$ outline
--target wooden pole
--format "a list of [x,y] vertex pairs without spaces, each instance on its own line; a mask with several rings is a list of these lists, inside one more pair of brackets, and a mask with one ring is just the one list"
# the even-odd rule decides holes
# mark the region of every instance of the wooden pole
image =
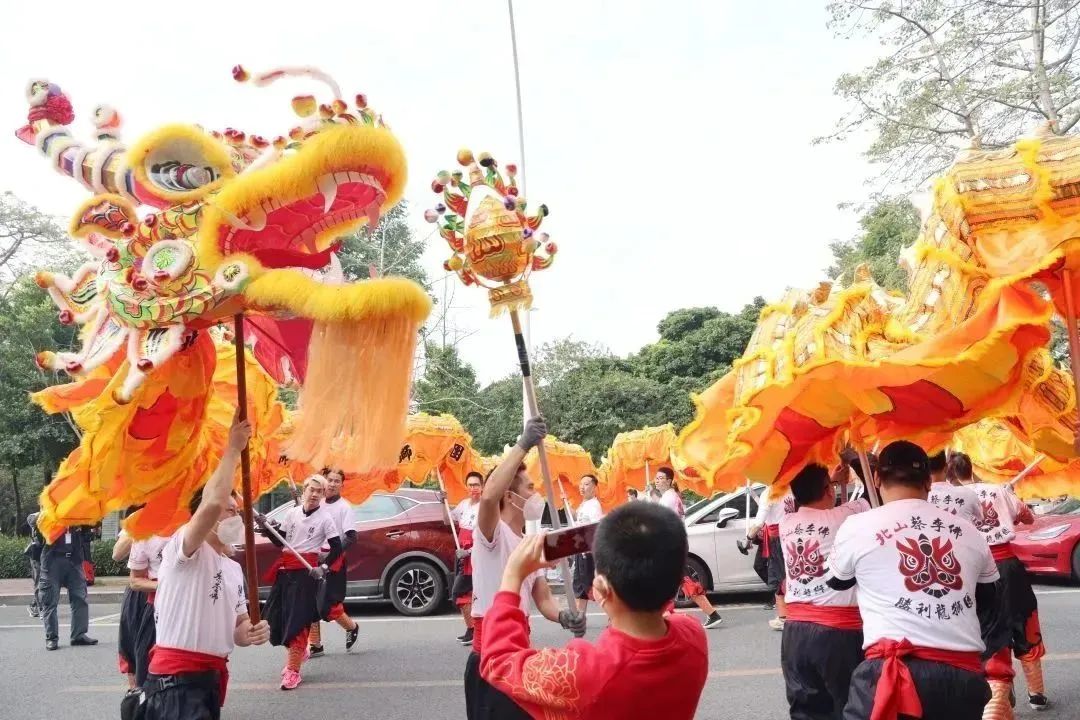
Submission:
[[[241,470],[243,503],[242,510],[245,529],[245,570],[250,621],[256,625],[261,619],[260,611],[257,561],[255,551],[253,509],[251,482],[250,453],[246,443],[241,453]],[[247,398],[244,329],[244,317],[242,313],[234,315],[234,342],[236,355],[238,419],[242,421],[247,420]]]
[[867,454],[865,448],[860,440],[855,442],[855,448],[858,454],[862,471],[864,488],[866,496],[872,508],[881,506],[882,502],[877,490],[872,481],[872,473]]
[[556,478],[558,484],[563,503],[563,506],[566,511],[568,520],[571,527],[576,526],[576,520],[561,478],[561,476]]
[[[522,331],[519,315],[516,309],[512,309],[509,313],[512,324],[525,393],[526,407],[530,417],[540,416],[533,379],[531,375],[531,365],[528,351]],[[563,526],[556,507],[554,490],[544,443],[541,441],[536,447],[553,530],[559,531]],[[574,612],[576,607],[572,587],[572,579],[566,557],[556,563],[563,582],[563,591],[567,599],[568,608]]]
[[645,484],[643,490],[645,494],[645,498],[644,499],[648,500],[648,491],[651,480],[650,473],[650,465],[648,460],[646,459],[644,464]]
[[448,516],[451,528],[453,538],[456,550],[461,549],[457,528],[453,518],[452,509],[449,503],[445,487],[440,471],[437,467],[435,470],[437,481],[441,491],[443,504]]
[[[1074,383],[1074,393],[1080,398],[1080,334],[1078,336],[1076,307],[1072,284],[1073,276],[1072,271],[1066,268],[1062,272],[1066,309],[1065,323],[1066,327],[1070,353],[1070,365]],[[1074,429],[1074,446],[1080,453],[1080,427]]]

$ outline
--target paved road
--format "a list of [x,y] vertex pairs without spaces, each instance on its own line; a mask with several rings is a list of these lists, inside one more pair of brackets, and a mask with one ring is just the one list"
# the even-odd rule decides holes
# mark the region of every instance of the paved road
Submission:
[[[280,692],[276,684],[283,661],[283,650],[269,647],[238,650],[231,663],[232,679],[225,719],[245,719],[378,717],[382,720],[437,720],[464,718],[461,683],[466,651],[453,640],[461,631],[460,620],[452,615],[408,621],[378,608],[357,608],[355,613],[362,627],[357,653],[344,655],[342,631],[324,624],[324,635],[330,654],[305,666],[305,683],[293,693]],[[96,648],[71,648],[64,645],[54,654],[44,651],[42,631],[20,607],[0,607],[0,697],[4,705],[0,714],[6,720],[55,720],[70,717],[101,719],[115,718],[123,684],[115,668],[118,605],[93,605],[91,634],[102,640]],[[697,717],[731,720],[765,720],[786,718],[782,679],[778,667],[780,636],[765,625],[771,613],[761,608],[761,598],[741,597],[722,607],[724,626],[709,633],[711,673]],[[1080,717],[1080,625],[1075,619],[1080,608],[1080,588],[1059,584],[1039,586],[1041,614],[1050,652],[1045,664],[1046,680],[1055,707],[1038,715],[1024,705],[1018,708],[1017,717],[1062,720]],[[535,642],[560,645],[566,637],[562,630],[542,621],[534,622]],[[593,616],[589,636],[596,636],[604,621]]]

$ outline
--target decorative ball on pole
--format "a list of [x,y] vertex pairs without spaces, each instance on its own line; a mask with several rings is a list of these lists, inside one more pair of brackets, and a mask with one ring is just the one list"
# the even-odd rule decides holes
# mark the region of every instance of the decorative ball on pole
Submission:
[[507,310],[528,309],[533,301],[528,279],[531,272],[549,267],[558,248],[545,234],[536,232],[549,212],[546,205],[540,205],[534,213],[528,215],[526,199],[518,195],[517,167],[510,163],[502,171],[493,156],[486,152],[475,156],[468,148],[458,151],[457,161],[465,170],[439,171],[431,183],[432,190],[444,200],[425,212],[426,221],[438,224],[440,234],[454,253],[444,264],[445,269],[456,273],[465,285],[476,285],[487,288],[492,318]]

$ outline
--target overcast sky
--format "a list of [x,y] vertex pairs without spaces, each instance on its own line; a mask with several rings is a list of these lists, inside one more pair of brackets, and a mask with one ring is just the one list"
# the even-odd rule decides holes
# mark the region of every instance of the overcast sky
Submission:
[[[812,287],[829,264],[828,242],[854,234],[856,218],[836,205],[865,198],[865,181],[873,172],[856,144],[811,147],[811,138],[829,131],[844,106],[831,93],[837,74],[864,65],[869,45],[833,38],[822,1],[782,0],[765,4],[722,0],[650,2],[579,0],[517,0],[515,8],[523,92],[528,199],[552,209],[544,227],[561,249],[554,267],[534,276],[533,345],[570,334],[626,354],[656,339],[656,324],[670,309],[707,304],[735,312],[757,294],[775,300],[787,286]],[[24,84],[29,77],[46,77],[66,90],[76,109],[75,133],[89,137],[92,106],[106,101],[121,112],[128,142],[165,122],[182,121],[218,128],[229,126],[272,137],[295,125],[288,98],[320,88],[298,80],[263,89],[235,84],[229,70],[238,62],[257,72],[281,65],[314,65],[334,75],[348,97],[362,91],[395,129],[410,159],[408,194],[417,230],[429,234],[420,214],[436,201],[428,186],[436,170],[452,168],[458,147],[491,151],[504,164],[518,159],[516,107],[507,8],[505,0],[374,2],[78,2],[50,1],[46,24],[39,3],[8,3],[0,27],[0,116],[12,131],[25,121]],[[485,292],[458,288],[450,321],[465,337],[458,348],[485,381],[513,371],[514,355],[508,320],[489,321]],[[86,191],[50,171],[41,157],[10,134],[0,144],[0,187],[66,219]],[[426,261],[431,278],[441,278],[447,247],[437,236],[430,238]]]

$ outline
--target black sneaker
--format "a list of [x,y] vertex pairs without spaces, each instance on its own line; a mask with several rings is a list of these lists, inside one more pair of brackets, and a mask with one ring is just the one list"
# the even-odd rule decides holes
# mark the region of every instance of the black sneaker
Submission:
[[86,635],[82,635],[82,636],[75,638],[70,641],[70,646],[93,646],[98,644],[98,640],[92,638]]
[[355,625],[353,629],[346,632],[346,651],[350,653],[358,638],[358,625]]
[[464,634],[458,638],[459,641],[462,646],[470,646],[473,644],[474,632],[474,628],[468,628]]
[[314,658],[319,657],[324,655],[324,645],[309,645],[309,658]]
[[40,610],[36,604],[30,604],[27,608],[28,615],[33,618],[40,618]]
[[719,627],[722,623],[722,618],[719,613],[714,611],[706,620],[704,624],[704,629],[711,629]]
[[1049,705],[1048,700],[1044,694],[1037,693],[1035,694],[1029,694],[1029,705],[1033,710],[1042,711],[1046,709]]
[[53,638],[54,639],[46,639],[46,650],[51,651],[57,650],[59,646],[57,639]]

